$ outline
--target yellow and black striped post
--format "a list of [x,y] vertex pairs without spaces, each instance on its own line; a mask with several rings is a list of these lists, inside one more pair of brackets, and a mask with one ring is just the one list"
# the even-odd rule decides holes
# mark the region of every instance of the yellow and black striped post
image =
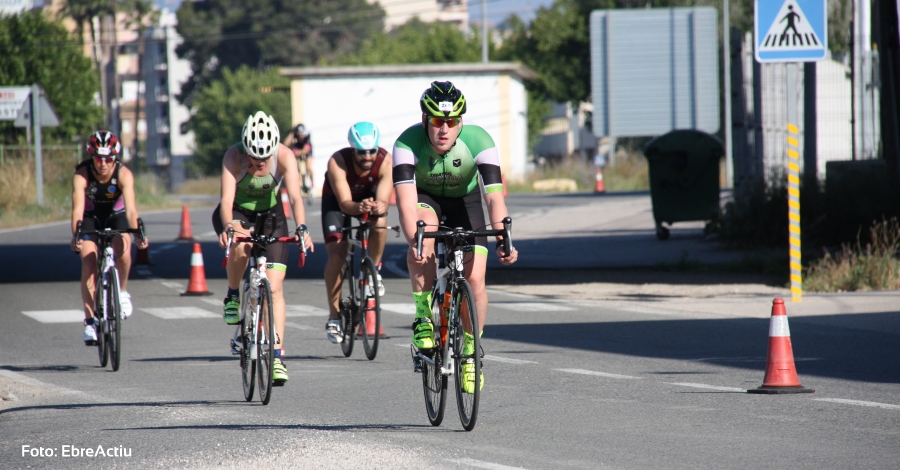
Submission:
[[801,246],[800,202],[799,129],[795,124],[787,123],[787,167],[789,219],[790,284],[791,300],[797,302],[802,300],[802,269]]

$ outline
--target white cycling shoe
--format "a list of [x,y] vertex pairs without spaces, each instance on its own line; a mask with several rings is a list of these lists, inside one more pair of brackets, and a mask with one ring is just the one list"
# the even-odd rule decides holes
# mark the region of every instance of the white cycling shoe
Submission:
[[383,282],[382,277],[380,273],[376,273],[377,278],[377,282],[378,290],[379,297],[383,297],[385,294],[385,288]]
[[120,303],[122,315],[123,319],[127,319],[131,315],[133,311],[133,307],[130,294],[126,291],[122,291],[120,294]]
[[83,340],[86,345],[95,345],[97,341],[97,334],[94,325],[86,325],[83,334]]
[[329,319],[326,324],[326,331],[328,339],[333,343],[337,344],[342,342],[342,338],[341,321],[338,319]]

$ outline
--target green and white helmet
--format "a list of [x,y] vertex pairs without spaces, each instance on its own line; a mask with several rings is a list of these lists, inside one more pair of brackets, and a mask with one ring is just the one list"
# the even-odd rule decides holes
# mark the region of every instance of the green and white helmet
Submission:
[[280,140],[280,134],[278,126],[273,117],[262,111],[258,111],[255,115],[249,116],[243,127],[242,134],[242,142],[245,153],[255,160],[266,160],[276,153]]
[[455,87],[453,83],[448,81],[434,81],[429,88],[424,91],[420,99],[420,107],[423,113],[430,117],[458,117],[462,115],[466,112],[466,101],[461,91]]

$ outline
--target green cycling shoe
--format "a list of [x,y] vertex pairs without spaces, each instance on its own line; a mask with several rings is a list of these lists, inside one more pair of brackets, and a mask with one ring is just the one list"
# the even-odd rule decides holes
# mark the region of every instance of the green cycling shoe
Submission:
[[273,367],[272,371],[273,377],[273,386],[281,386],[289,380],[286,368],[281,359],[276,357],[273,361]]
[[413,324],[413,329],[414,331],[412,339],[414,346],[419,349],[430,349],[434,348],[435,342],[434,344],[433,324],[430,318],[424,317],[420,317],[415,320]]
[[224,301],[223,318],[226,324],[231,325],[237,325],[240,321],[239,313],[240,305],[240,297],[236,295],[225,297]]

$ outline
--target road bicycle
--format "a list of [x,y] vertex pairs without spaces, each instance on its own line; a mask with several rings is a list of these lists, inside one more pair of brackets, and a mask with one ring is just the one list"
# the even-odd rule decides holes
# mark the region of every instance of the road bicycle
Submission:
[[371,361],[376,357],[381,327],[381,313],[380,294],[377,283],[377,271],[374,261],[369,257],[368,238],[369,232],[374,229],[393,230],[399,235],[399,226],[380,227],[369,225],[370,214],[366,213],[359,216],[352,216],[359,221],[359,225],[343,227],[344,238],[348,241],[348,249],[341,282],[340,311],[342,334],[341,348],[346,358],[352,354],[354,346],[355,329],[359,326],[366,356]]
[[308,167],[309,163],[305,156],[303,159],[298,161],[298,167],[300,175],[301,185],[301,195],[307,205],[312,205],[315,197],[313,190],[313,181]]
[[[252,243],[247,275],[242,282],[240,300],[240,322],[231,341],[232,354],[239,355],[242,374],[242,381],[245,400],[250,402],[253,398],[255,377],[261,403],[266,406],[270,401],[273,382],[274,351],[275,343],[281,343],[274,330],[274,318],[271,287],[266,274],[267,254],[266,246],[276,243],[294,243],[294,236],[277,237],[264,234],[267,220],[271,221],[273,232],[276,222],[276,215],[271,212],[261,212],[256,214],[256,223],[245,236],[236,236],[233,226],[227,230],[228,240],[223,267],[227,265],[232,243]],[[301,234],[309,235],[306,226],[301,224],[296,230],[296,234],[300,236],[301,251],[298,266],[304,267],[306,254],[305,245]]]
[[137,234],[141,239],[145,238],[143,220],[138,217],[138,229],[115,230],[108,228],[102,230],[82,231],[83,221],[77,222],[75,239],[79,240],[83,235],[96,235],[97,239],[99,263],[95,279],[94,306],[94,323],[97,334],[97,339],[96,343],[101,367],[105,367],[109,362],[113,371],[119,371],[121,359],[121,331],[122,315],[120,301],[120,283],[117,271],[115,267],[115,255],[112,240],[124,234]]
[[[502,244],[504,253],[511,253],[511,218],[507,217],[502,220],[503,230],[471,230],[439,226],[437,231],[425,232],[425,222],[418,220],[416,237],[417,255],[421,256],[423,238],[435,238],[436,274],[432,291],[432,318],[435,334],[435,347],[429,350],[417,349],[414,345],[410,345],[415,372],[421,372],[427,414],[431,425],[436,426],[441,424],[445,410],[448,376],[455,375],[457,405],[461,423],[466,431],[472,430],[476,423],[480,399],[479,381],[484,353],[480,343],[480,332],[475,301],[471,286],[464,276],[464,255],[473,249],[468,240],[475,237],[490,236],[503,236]],[[463,368],[464,364],[473,364],[476,384],[472,394],[463,391]],[[472,333],[474,344],[473,354],[463,354],[464,330]]]

